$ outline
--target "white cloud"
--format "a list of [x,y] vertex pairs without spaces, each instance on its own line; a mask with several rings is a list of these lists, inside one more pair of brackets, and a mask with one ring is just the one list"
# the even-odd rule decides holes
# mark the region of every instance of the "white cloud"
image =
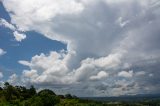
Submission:
[[131,78],[133,75],[133,71],[132,70],[130,71],[122,71],[118,73],[119,78],[120,77]]
[[15,38],[16,41],[20,42],[25,39],[26,39],[26,35],[18,32],[16,30],[13,34]]
[[0,48],[0,56],[1,56],[7,53],[7,52]]
[[119,19],[117,21],[118,24],[122,27],[126,26],[129,22],[129,20],[123,21],[122,17],[119,17]]
[[3,78],[3,74],[4,73],[0,72],[0,79]]
[[[27,79],[29,80],[29,82],[32,82],[32,83],[38,83],[36,82],[36,79],[38,77],[37,71],[36,70],[25,70],[23,71],[23,77],[27,78],[27,79],[25,79],[27,81]],[[29,79],[28,78],[29,78]]]
[[0,26],[3,26],[12,30],[15,30],[17,28],[13,27],[15,26],[9,23],[4,19],[0,18]]
[[8,82],[11,84],[16,84],[20,81],[18,81],[18,76],[16,74],[13,74],[9,77]]
[[[55,52],[50,52],[49,56],[44,54],[33,56],[31,62],[25,61],[19,61],[19,63],[30,67],[31,68],[30,72],[29,70],[25,70],[23,74],[25,75],[23,76],[30,78],[32,83],[45,83],[45,82],[49,83],[53,83],[66,84],[75,83],[87,79],[100,79],[108,76],[108,73],[104,71],[100,71],[100,69],[105,69],[105,70],[116,67],[120,62],[120,58],[121,56],[116,54],[110,55],[106,57],[95,59],[89,58],[85,60],[83,60],[80,67],[74,70],[69,70],[67,66],[68,58],[70,58],[70,54],[66,54],[63,52],[59,53]],[[96,72],[97,74],[97,76],[93,76],[95,75]],[[61,77],[61,79],[58,78]],[[33,74],[30,74],[31,73]]]
[[149,77],[153,77],[154,76],[151,72],[151,74],[149,74]]
[[141,76],[146,74],[145,71],[141,71],[134,73],[138,76]]
[[[2,1],[5,6],[6,8],[7,6],[7,10],[10,11],[14,12],[16,14],[10,14],[12,18],[12,22],[17,24],[16,25],[20,28],[19,29],[23,30],[30,29],[31,25],[32,27],[34,23],[37,27],[38,28],[37,24],[41,25],[43,21],[47,21],[49,23],[52,19],[53,18],[57,15],[66,14],[76,14],[83,10],[83,5],[75,0],[58,0],[60,1],[54,0],[44,0],[46,1],[40,0],[31,0],[33,1],[24,0],[23,2],[21,1],[16,0],[8,1],[10,2],[3,0],[5,1]],[[16,4],[16,8],[15,6]]]
[[26,66],[30,66],[31,65],[28,61],[20,60],[19,59],[18,63]]
[[12,24],[8,22],[4,19],[0,18],[0,26],[3,26],[10,29],[10,30],[14,31],[13,34],[15,38],[16,41],[20,42],[25,39],[26,39],[26,35],[18,32],[16,27]]
[[[33,57],[32,58],[31,62],[23,61],[19,61],[19,63],[30,67],[32,69],[30,70],[25,70],[23,73],[23,74],[26,78],[30,78],[32,83],[46,83],[44,82],[57,83],[65,84],[69,83],[67,79],[68,78],[69,80],[69,77],[67,77],[67,73],[68,69],[66,65],[66,60],[68,55],[64,54],[63,52],[59,54],[60,53],[54,52],[50,52],[49,56],[42,53],[41,55],[37,55]],[[58,78],[62,77],[61,78],[61,79]]]
[[101,71],[101,69],[105,70],[105,71],[116,68],[117,67],[120,65],[121,61],[122,54],[112,54],[108,55],[108,56],[95,59],[93,58],[88,58],[84,60],[81,62],[81,66],[75,70],[74,76],[76,81],[83,81],[95,75],[95,73],[97,73]]
[[92,76],[89,78],[92,80],[100,80],[100,79],[108,77],[108,73],[107,73],[104,71],[100,71],[100,72],[96,74],[98,75]]

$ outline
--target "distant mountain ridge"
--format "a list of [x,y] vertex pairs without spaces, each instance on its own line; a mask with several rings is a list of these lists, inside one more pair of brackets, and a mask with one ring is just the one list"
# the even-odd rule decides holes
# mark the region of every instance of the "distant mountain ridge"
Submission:
[[125,95],[116,97],[112,96],[114,97],[79,97],[82,99],[94,100],[99,101],[114,101],[112,102],[117,101],[138,101],[149,100],[153,100],[160,99],[160,94],[139,94],[137,95]]

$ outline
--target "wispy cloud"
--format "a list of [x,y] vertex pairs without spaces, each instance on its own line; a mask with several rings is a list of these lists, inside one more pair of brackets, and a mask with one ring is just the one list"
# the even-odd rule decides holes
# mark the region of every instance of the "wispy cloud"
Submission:
[[14,31],[15,30],[16,30],[15,26],[9,23],[4,19],[0,18],[0,26],[3,26],[10,29]]
[[26,35],[22,33],[19,33],[17,28],[12,24],[8,22],[4,19],[0,18],[0,26],[4,26],[4,27],[8,28],[13,31],[13,35],[14,35],[16,41],[20,42],[25,39],[26,39]]

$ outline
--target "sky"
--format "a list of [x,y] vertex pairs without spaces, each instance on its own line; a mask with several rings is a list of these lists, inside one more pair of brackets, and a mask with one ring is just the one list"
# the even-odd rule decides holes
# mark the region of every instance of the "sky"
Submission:
[[58,94],[64,94],[69,93],[73,95],[88,97],[132,95],[143,94],[155,94],[159,93],[160,85],[160,24],[160,4],[159,0],[57,0],[0,0],[0,87],[6,81],[14,85],[22,85],[28,87],[31,85],[35,86],[37,90],[48,88],[53,90]]

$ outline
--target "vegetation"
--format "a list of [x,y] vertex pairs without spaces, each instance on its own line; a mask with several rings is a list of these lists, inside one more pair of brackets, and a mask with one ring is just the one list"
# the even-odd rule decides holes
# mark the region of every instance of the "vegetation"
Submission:
[[0,87],[0,106],[160,106],[160,101],[158,100],[150,100],[135,102],[137,103],[131,102],[132,103],[126,102],[100,102],[91,100],[81,99],[77,97],[70,94],[62,95],[57,95],[51,90],[47,89],[41,90],[41,91],[37,93],[35,88],[32,85],[28,90],[26,87],[20,86],[13,86],[6,82],[3,87],[4,88]]

